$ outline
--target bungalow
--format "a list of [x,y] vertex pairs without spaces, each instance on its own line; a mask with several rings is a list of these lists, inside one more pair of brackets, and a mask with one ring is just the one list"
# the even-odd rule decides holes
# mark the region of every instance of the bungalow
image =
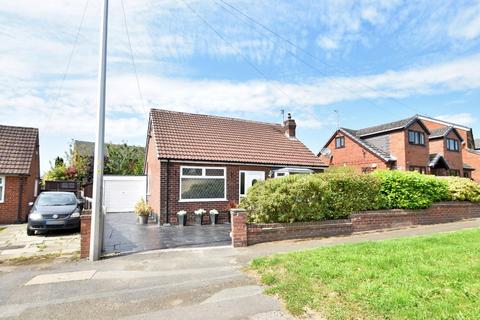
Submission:
[[150,113],[146,146],[145,173],[147,177],[147,200],[162,225],[168,223],[177,224],[176,213],[181,210],[187,211],[187,224],[194,221],[193,211],[200,208],[207,210],[215,209],[220,212],[219,221],[225,221],[228,209],[237,204],[255,182],[274,177],[309,172],[322,172],[327,166],[296,138],[296,124],[289,114],[283,124],[268,123],[223,117],[153,109]]
[[0,125],[0,224],[5,224],[25,222],[29,213],[28,203],[33,201],[37,195],[39,190],[40,173],[39,162],[39,136],[38,129],[34,128],[17,127]]

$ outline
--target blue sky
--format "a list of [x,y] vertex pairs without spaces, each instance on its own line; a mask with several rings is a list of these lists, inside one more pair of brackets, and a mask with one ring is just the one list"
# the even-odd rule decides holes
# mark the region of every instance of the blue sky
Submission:
[[[358,128],[398,119],[419,113],[471,126],[480,136],[480,1],[443,1],[439,2],[425,1],[244,1],[231,0],[186,1],[123,0],[130,39],[138,73],[141,95],[138,89],[126,32],[121,1],[111,1],[109,28],[106,141],[144,145],[149,107],[238,117],[271,122],[281,122],[280,108],[290,112],[297,121],[298,136],[312,151],[318,152],[336,127],[335,109],[339,112],[340,122],[343,127]],[[0,119],[2,124],[32,126],[40,128],[42,172],[56,155],[63,155],[72,139],[93,140],[95,136],[98,54],[99,0],[43,0],[41,6],[34,0],[0,0]],[[76,40],[84,11],[84,20]]]

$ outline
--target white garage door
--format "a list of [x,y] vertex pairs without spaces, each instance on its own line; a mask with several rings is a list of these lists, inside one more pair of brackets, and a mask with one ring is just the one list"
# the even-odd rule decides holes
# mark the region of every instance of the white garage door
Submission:
[[104,176],[104,202],[107,212],[124,212],[133,211],[136,202],[142,198],[145,199],[146,187],[146,176]]

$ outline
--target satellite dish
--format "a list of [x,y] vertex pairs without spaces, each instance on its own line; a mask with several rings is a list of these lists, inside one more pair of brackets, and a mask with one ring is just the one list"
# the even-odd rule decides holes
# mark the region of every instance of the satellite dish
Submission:
[[332,154],[331,150],[328,148],[323,148],[322,150],[321,148],[320,154],[327,157],[330,157]]

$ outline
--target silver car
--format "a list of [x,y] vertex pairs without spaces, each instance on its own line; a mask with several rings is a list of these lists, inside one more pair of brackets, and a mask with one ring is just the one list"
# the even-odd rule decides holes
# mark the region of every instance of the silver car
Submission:
[[68,229],[79,230],[80,226],[80,214],[83,206],[83,202],[77,199],[73,193],[69,192],[42,192],[37,198],[35,203],[28,203],[32,207],[28,217],[27,235],[34,235],[36,231],[63,230]]

